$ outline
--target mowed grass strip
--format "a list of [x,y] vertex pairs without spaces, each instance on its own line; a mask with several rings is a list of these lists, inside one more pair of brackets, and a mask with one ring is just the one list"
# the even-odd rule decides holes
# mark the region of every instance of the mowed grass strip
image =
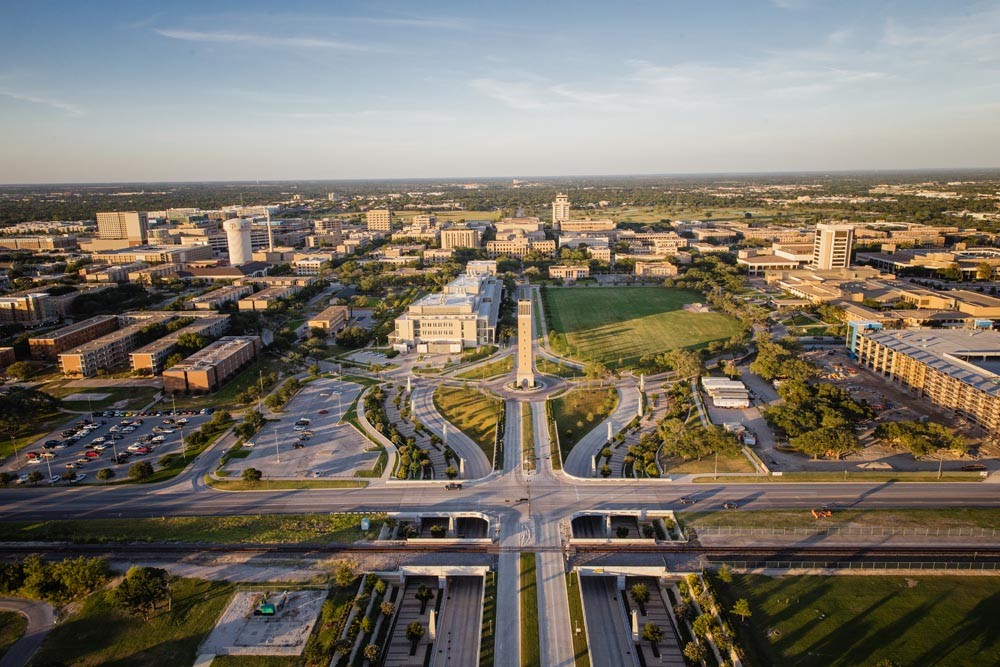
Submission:
[[439,386],[435,391],[433,397],[435,407],[447,421],[454,425],[480,446],[489,461],[493,465],[497,421],[499,417],[500,402],[476,390],[461,387]]
[[520,557],[520,593],[521,667],[541,667],[537,596],[536,554],[521,552]]
[[[697,529],[702,527],[777,528],[824,528],[840,526],[910,528],[917,529],[1000,529],[1000,508],[942,508],[938,509],[834,510],[831,517],[816,520],[808,509],[794,510],[685,511],[680,514],[684,525]],[[817,499],[817,506],[822,505],[822,499]]]
[[740,642],[750,659],[746,664],[797,667],[849,667],[878,664],[882,659],[900,665],[1000,665],[1000,643],[997,639],[996,620],[1000,614],[1000,577],[920,576],[791,576],[778,578],[739,574],[728,584],[714,580],[726,611],[740,598],[748,599],[752,614],[745,622],[730,614]]
[[571,356],[589,361],[598,361],[610,367],[626,367],[636,364],[641,356],[681,348],[698,349],[713,341],[729,339],[740,330],[738,321],[719,313],[694,313],[683,310],[684,305],[705,300],[695,291],[658,287],[619,287],[589,288],[548,288],[546,297],[554,330],[565,337]]
[[567,589],[571,624],[572,624],[574,657],[576,667],[592,667],[589,654],[587,634],[582,601],[582,595],[579,584],[579,578],[577,572],[568,572],[566,576]]
[[617,392],[606,388],[579,388],[571,391],[553,400],[552,408],[558,432],[562,459],[564,460],[576,443],[597,426],[616,408],[619,400]]
[[233,585],[227,582],[179,579],[172,583],[172,608],[168,612],[162,605],[146,622],[139,616],[129,616],[116,609],[112,604],[110,591],[100,591],[86,598],[79,613],[59,624],[46,638],[30,664],[37,665],[72,665],[79,667],[110,665],[117,667],[146,667],[150,665],[189,665],[194,663],[197,647],[212,628],[231,597]]
[[457,374],[456,377],[462,379],[485,379],[509,373],[513,370],[513,356],[508,356],[501,359],[473,368],[469,369]]
[[245,543],[290,543],[327,542],[350,543],[375,537],[385,515],[377,513],[370,514],[372,529],[366,533],[361,531],[359,515],[318,514],[258,515],[116,519],[90,519],[0,523],[5,541],[62,541],[92,543],[117,542],[194,542],[232,544]]
[[535,450],[533,420],[533,416],[531,404],[527,403],[521,403],[521,428],[522,454],[523,466],[525,470],[531,471],[535,470]]
[[485,576],[484,598],[481,630],[479,667],[493,667],[495,660],[496,602],[497,588],[496,571],[488,571]]

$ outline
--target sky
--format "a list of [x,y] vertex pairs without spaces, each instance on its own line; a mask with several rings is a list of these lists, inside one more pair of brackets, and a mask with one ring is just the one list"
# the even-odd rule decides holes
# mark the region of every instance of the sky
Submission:
[[0,24],[0,183],[394,178],[999,167],[1000,153],[1000,5],[995,2],[900,0],[743,0],[727,2],[668,0],[462,2],[353,0],[314,2],[94,2],[43,0],[6,4]]

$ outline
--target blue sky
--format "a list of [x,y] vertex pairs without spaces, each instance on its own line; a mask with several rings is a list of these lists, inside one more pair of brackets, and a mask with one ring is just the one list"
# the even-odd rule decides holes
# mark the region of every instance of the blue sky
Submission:
[[81,181],[342,178],[710,172],[1000,166],[1000,6],[993,2],[815,0],[522,2],[349,2],[223,3],[215,2],[9,2],[0,25],[0,183]]

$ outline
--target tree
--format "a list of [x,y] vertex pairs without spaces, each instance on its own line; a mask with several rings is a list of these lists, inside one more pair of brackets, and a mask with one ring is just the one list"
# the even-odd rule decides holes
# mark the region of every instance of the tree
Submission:
[[993,271],[993,266],[988,262],[984,261],[977,264],[976,269],[976,276],[979,281],[988,281],[992,279]]
[[[405,634],[406,638],[411,642],[411,655],[415,653],[417,644],[424,635],[425,633],[425,629],[419,621],[413,621],[407,626]],[[420,614],[424,614],[422,610]]]
[[169,584],[170,578],[167,571],[159,568],[133,566],[129,569],[121,583],[113,590],[112,599],[115,605],[131,613],[140,615],[147,621],[157,602],[166,598],[169,592]]
[[655,647],[658,642],[662,640],[663,636],[663,630],[656,624],[652,622],[648,622],[643,626],[642,639],[649,642],[652,647]]
[[752,616],[752,612],[748,600],[744,598],[739,598],[734,604],[731,610],[731,613],[740,616],[743,621]]
[[859,448],[860,444],[856,435],[852,431],[841,428],[823,428],[804,433],[790,439],[790,444],[798,450],[816,459],[820,456],[831,455],[838,459],[844,455]]
[[131,465],[129,469],[129,478],[133,480],[140,481],[145,480],[152,476],[154,472],[152,464],[147,461],[142,461]]
[[380,612],[385,616],[391,616],[394,612],[395,608],[393,602],[385,601],[380,604]]
[[96,475],[97,479],[104,482],[108,482],[115,477],[115,473],[113,469],[109,468],[104,468],[99,470]]
[[424,614],[426,607],[428,601],[434,597],[434,593],[429,587],[424,584],[421,584],[416,592],[415,596],[421,603],[420,615]]
[[380,654],[380,650],[378,646],[374,644],[368,644],[364,649],[363,654],[366,660],[374,664],[378,659]]
[[703,371],[702,359],[699,353],[690,350],[680,349],[674,349],[667,356],[670,367],[676,372],[678,377],[684,379],[700,377]]
[[32,388],[18,387],[13,387],[4,392],[0,393],[0,429],[8,439],[15,437],[23,430],[33,428],[42,416],[55,410],[60,405],[60,401],[45,393]]
[[33,485],[33,486],[44,479],[44,477],[42,473],[36,470],[29,473],[27,480],[29,484]]
[[631,596],[639,607],[641,615],[646,616],[645,605],[651,597],[647,587],[644,583],[636,583],[631,588]]
[[259,482],[262,478],[262,472],[258,469],[250,467],[243,470],[242,475],[242,479],[247,482],[254,483]]
[[696,618],[692,624],[692,629],[695,635],[700,638],[705,638],[712,632],[713,618],[710,614],[704,613]]
[[5,487],[11,483],[17,477],[11,473],[5,472],[0,472],[0,487]]
[[348,560],[339,560],[333,566],[333,579],[335,584],[340,588],[346,588],[352,585],[357,575],[357,564]]
[[705,646],[699,643],[694,642],[690,642],[685,645],[683,652],[684,656],[691,662],[695,664],[700,664],[704,661],[708,654]]
[[9,377],[15,378],[19,380],[23,380],[31,377],[34,373],[34,368],[29,362],[20,361],[12,364],[7,367],[5,373]]
[[733,580],[732,570],[727,564],[723,564],[719,569],[717,573],[719,579],[725,583],[730,584]]

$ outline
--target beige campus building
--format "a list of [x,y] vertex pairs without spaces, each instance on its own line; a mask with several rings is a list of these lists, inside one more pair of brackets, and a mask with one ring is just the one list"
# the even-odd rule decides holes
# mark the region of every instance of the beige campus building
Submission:
[[99,240],[122,240],[128,242],[122,245],[134,246],[146,245],[148,238],[147,230],[148,220],[146,213],[140,212],[97,212],[96,217]]
[[854,226],[850,224],[821,223],[816,226],[813,252],[812,267],[822,270],[841,268],[846,268],[850,265],[853,242]]
[[315,328],[321,329],[328,335],[337,333],[346,326],[350,316],[350,310],[349,306],[343,305],[334,305],[328,307],[308,320],[307,325],[310,329]]
[[501,303],[502,283],[494,276],[486,274],[471,275],[463,274],[445,286],[443,292],[428,295],[411,304],[406,312],[395,320],[395,330],[391,341],[398,350],[405,351],[415,348],[418,353],[457,353],[466,348],[495,343],[497,322]]
[[868,330],[862,328],[852,340],[852,350],[860,364],[942,407],[947,408],[981,426],[996,436],[1000,436],[1000,332],[989,330],[940,329]]
[[61,353],[83,344],[98,337],[108,334],[118,329],[118,318],[113,315],[99,315],[55,330],[50,332],[29,338],[29,347],[32,359],[55,361]]
[[441,246],[443,249],[466,248],[478,248],[480,245],[480,234],[479,229],[458,227],[441,230],[440,237]]
[[366,214],[366,222],[368,230],[388,233],[392,230],[393,212],[389,209],[371,209]]
[[216,391],[226,382],[245,368],[255,359],[262,349],[261,339],[257,336],[225,336],[185,359],[180,363],[163,372],[163,391],[170,394],[183,393],[205,393]]

